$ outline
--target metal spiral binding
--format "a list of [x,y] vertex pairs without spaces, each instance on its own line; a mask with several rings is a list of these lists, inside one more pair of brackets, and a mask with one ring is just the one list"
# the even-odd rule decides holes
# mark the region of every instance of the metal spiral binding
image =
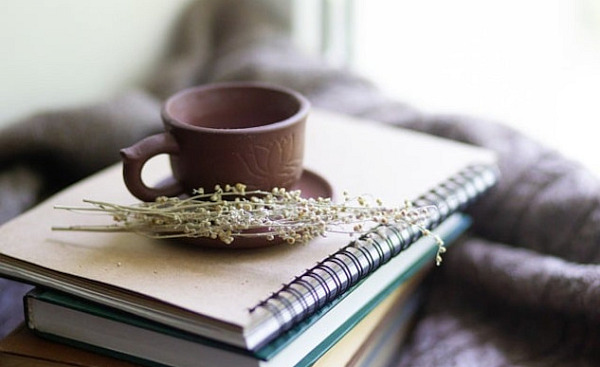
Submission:
[[[272,316],[269,320],[272,331],[269,341],[303,320],[340,295],[395,256],[407,248],[422,235],[421,230],[409,224],[398,226],[380,225],[318,263],[268,297],[249,310],[253,312],[260,308],[267,310]],[[494,185],[498,178],[497,168],[489,166],[470,166],[413,201],[416,207],[434,205],[437,209],[436,214],[425,219],[423,226],[431,230],[453,213],[463,209],[489,188]],[[272,324],[273,319],[277,324]]]

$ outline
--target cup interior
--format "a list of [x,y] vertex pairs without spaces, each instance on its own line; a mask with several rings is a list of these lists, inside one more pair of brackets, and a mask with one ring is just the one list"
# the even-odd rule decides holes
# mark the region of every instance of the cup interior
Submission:
[[172,119],[181,123],[205,128],[220,129],[238,129],[251,128],[269,125],[289,119],[302,110],[305,103],[299,96],[286,90],[254,85],[226,85],[214,87],[190,89],[173,97],[166,103],[164,112]]

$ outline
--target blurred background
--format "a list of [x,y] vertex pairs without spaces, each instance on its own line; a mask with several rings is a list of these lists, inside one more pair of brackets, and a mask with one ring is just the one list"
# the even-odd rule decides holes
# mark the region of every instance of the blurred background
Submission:
[[[472,115],[509,124],[585,165],[600,176],[600,97],[600,0],[530,0],[526,1],[426,0],[417,1],[357,0],[270,0],[289,7],[292,37],[305,52],[325,57],[333,65],[349,69],[372,80],[391,96],[427,112]],[[3,2],[0,18],[2,53],[0,75],[3,85],[0,91],[0,126],[14,121],[40,109],[65,107],[107,99],[123,90],[137,85],[152,72],[165,49],[174,24],[190,0],[21,0]]]
[[[542,142],[581,162],[600,176],[600,0],[509,0],[497,1],[453,0],[388,1],[384,0],[299,0],[297,6],[306,9],[320,3],[324,19],[322,51],[331,62],[348,67],[372,80],[391,95],[422,110],[434,113],[450,113],[472,115],[509,124]],[[316,37],[305,32],[306,23],[298,19],[295,34],[308,50],[314,47]],[[302,17],[302,9],[296,9],[295,15]]]

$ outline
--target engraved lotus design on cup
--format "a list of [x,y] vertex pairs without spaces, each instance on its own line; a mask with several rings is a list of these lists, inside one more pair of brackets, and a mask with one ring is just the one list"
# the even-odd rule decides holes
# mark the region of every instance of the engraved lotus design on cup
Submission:
[[298,141],[299,139],[293,134],[289,134],[280,137],[262,145],[256,144],[248,144],[248,148],[242,152],[236,152],[235,155],[254,183],[262,188],[269,188],[276,186],[289,188],[298,180],[302,172],[303,156],[303,146]]

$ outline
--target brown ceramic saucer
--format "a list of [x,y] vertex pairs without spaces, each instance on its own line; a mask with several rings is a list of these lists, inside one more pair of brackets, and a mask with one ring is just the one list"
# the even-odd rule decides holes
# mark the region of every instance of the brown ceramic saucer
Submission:
[[[284,241],[276,238],[270,241],[263,238],[244,238],[246,237],[237,238],[230,244],[226,244],[220,241],[204,237],[194,238],[188,238],[184,237],[175,240],[177,241],[205,247],[229,249],[256,248],[278,245]],[[311,170],[304,169],[299,180],[290,190],[301,190],[301,196],[305,198],[330,198],[334,195],[332,187],[326,179]]]

